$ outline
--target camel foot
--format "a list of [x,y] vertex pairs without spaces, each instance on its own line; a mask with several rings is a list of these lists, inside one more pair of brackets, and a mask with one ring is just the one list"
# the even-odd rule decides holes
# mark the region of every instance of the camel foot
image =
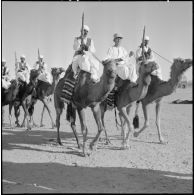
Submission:
[[23,124],[19,127],[25,127],[25,124]]
[[128,143],[125,141],[122,142],[122,148],[121,146],[122,150],[129,150],[130,148],[129,143]]
[[139,136],[139,132],[135,132],[133,133],[134,137],[138,137]]
[[54,123],[51,128],[52,129],[56,128],[56,125]]
[[45,125],[44,124],[40,124],[40,127],[44,127]]
[[33,123],[32,127],[40,127],[35,123]]
[[168,141],[165,141],[162,137],[160,140],[160,144],[164,144],[162,145],[168,144]]
[[61,146],[63,146],[62,142],[60,141],[62,140],[57,140],[57,143]]
[[76,144],[78,145],[78,149],[81,149],[82,145],[80,143]]
[[21,125],[17,122],[15,122],[16,127],[21,127]]
[[112,144],[110,140],[111,139],[106,139],[105,145],[107,145],[111,144],[112,146]]

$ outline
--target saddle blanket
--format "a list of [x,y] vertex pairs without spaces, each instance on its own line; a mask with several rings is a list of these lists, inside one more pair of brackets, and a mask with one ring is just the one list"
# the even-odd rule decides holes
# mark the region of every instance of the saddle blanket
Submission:
[[77,80],[73,78],[71,79],[67,79],[65,80],[63,88],[61,93],[61,97],[60,97],[62,101],[68,104],[72,101],[72,96],[76,81]]
[[108,110],[112,110],[115,106],[115,95],[116,91],[114,88],[109,94],[107,98],[106,97],[107,106]]

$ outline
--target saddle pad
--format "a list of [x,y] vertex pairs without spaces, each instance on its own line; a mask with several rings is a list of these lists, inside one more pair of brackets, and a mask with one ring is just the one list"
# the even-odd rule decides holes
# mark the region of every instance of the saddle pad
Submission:
[[60,97],[62,101],[68,104],[69,103],[72,101],[72,96],[74,88],[76,81],[76,79],[72,79],[74,78],[71,79],[67,79],[65,80],[63,88],[61,93],[61,97]]
[[114,108],[115,106],[115,95],[116,91],[113,89],[109,94],[106,100],[108,109],[110,110]]

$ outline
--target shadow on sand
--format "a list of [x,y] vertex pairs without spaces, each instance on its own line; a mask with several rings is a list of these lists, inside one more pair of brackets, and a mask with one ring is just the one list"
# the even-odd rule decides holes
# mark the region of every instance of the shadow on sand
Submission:
[[155,170],[151,170],[132,168],[110,167],[96,167],[92,168],[90,167],[68,166],[56,163],[19,163],[3,162],[3,186],[3,193],[74,193],[143,193],[192,193],[192,175],[188,174],[182,174]]

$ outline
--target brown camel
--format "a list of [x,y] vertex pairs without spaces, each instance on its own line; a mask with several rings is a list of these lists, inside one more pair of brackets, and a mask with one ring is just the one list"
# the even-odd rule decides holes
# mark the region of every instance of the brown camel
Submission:
[[[143,64],[140,68],[139,73],[139,77],[137,81],[137,85],[133,86],[131,85],[129,80],[123,80],[119,78],[116,83],[117,87],[118,85],[118,90],[116,96],[116,106],[119,112],[119,114],[121,121],[122,132],[123,138],[122,146],[125,150],[125,148],[129,148],[129,143],[127,142],[129,138],[129,134],[132,130],[133,128],[132,126],[129,118],[130,108],[135,101],[143,99],[146,95],[147,93],[148,87],[151,81],[151,72],[152,72],[157,69],[157,64],[154,62],[148,62],[150,63]],[[101,110],[102,122],[104,126],[104,115],[106,111],[106,101],[105,101],[100,104]],[[129,131],[128,130],[127,136],[124,127],[125,122],[127,123]],[[108,144],[108,139],[107,134],[105,129],[105,131],[106,139]]]
[[[46,108],[49,114],[52,123],[52,127],[53,129],[55,125],[53,119],[51,115],[51,113],[50,109],[48,105],[49,101],[48,100],[49,96],[51,96],[54,92],[54,90],[59,80],[60,74],[63,72],[65,72],[65,69],[61,67],[59,68],[54,67],[54,68],[51,69],[51,74],[53,78],[53,80],[52,84],[44,82],[45,81],[38,80],[38,82],[36,86],[36,96],[33,96],[32,104],[30,108],[31,110],[31,115],[33,115],[34,107],[34,105],[37,101],[38,100],[42,101],[43,105],[43,109],[41,115],[41,122],[40,126],[43,126],[43,116],[45,108]],[[34,122],[34,119],[33,122],[36,125]]]
[[[153,103],[154,101],[156,104],[156,124],[158,132],[158,135],[160,143],[166,143],[163,138],[161,133],[160,122],[160,112],[161,102],[163,97],[169,95],[174,92],[174,91],[177,87],[178,84],[181,79],[182,75],[186,70],[192,66],[192,60],[190,59],[184,59],[179,58],[175,59],[171,67],[170,79],[167,81],[163,81],[158,78],[159,77],[153,76],[152,77],[151,83],[148,89],[147,95],[141,101],[145,120],[144,125],[138,132],[134,132],[134,136],[136,137],[142,132],[149,126],[148,109],[149,104]],[[138,109],[139,108],[135,109],[138,110]],[[138,103],[137,106],[139,105]]]
[[[100,102],[104,100],[108,95],[110,91],[114,88],[116,75],[116,62],[113,60],[107,60],[102,63],[104,67],[102,75],[98,83],[93,84],[90,79],[90,73],[81,70],[79,74],[78,81],[75,86],[72,98],[72,103],[68,104],[67,114],[71,122],[71,126],[77,141],[78,147],[80,147],[80,145],[75,126],[76,116],[76,110],[77,110],[81,124],[81,128],[83,136],[83,155],[86,155],[85,149],[85,145],[87,138],[87,134],[88,130],[86,125],[85,110],[87,107],[91,107],[94,117],[98,127],[98,132],[95,138],[90,144],[91,151],[95,145],[96,146],[97,142],[102,131],[103,127],[101,120]],[[62,144],[61,143],[59,132],[60,124],[60,116],[62,112],[64,106],[64,102],[60,99],[65,77],[58,82],[54,94],[54,100],[56,112],[57,137],[58,144]],[[64,77],[73,76],[73,72],[69,71]]]
[[9,113],[11,116],[11,112],[13,105],[17,104],[17,106],[23,105],[22,106],[24,110],[24,117],[25,119],[27,115],[27,129],[31,129],[31,127],[29,123],[29,114],[28,109],[30,104],[29,104],[31,100],[32,94],[35,88],[37,81],[37,77],[39,76],[40,72],[40,71],[32,69],[30,72],[30,81],[27,85],[25,82],[19,81],[18,80],[19,86],[18,84],[19,88],[16,96],[9,104]]
[[[14,79],[10,81],[11,83],[11,84],[7,91],[5,93],[5,89],[3,87],[2,90],[2,107],[8,105],[15,100],[16,97],[18,93],[19,89],[18,81],[15,79]],[[12,116],[10,112],[9,115],[10,126],[12,129]]]

